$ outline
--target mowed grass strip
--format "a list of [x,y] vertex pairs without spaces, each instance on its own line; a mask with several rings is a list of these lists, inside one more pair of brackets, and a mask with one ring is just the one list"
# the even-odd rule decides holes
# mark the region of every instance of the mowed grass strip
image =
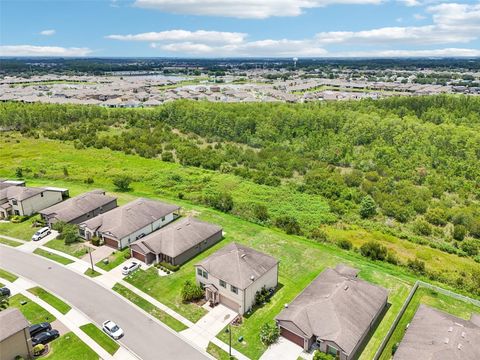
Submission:
[[19,278],[15,275],[3,269],[0,269],[0,278],[2,278],[10,282],[13,282]]
[[396,327],[393,333],[379,359],[382,360],[390,360],[392,357],[392,348],[398,343],[400,343],[406,330],[407,324],[409,324],[414,316],[420,304],[424,304],[466,320],[470,319],[472,313],[480,313],[480,308],[472,304],[437,292],[431,289],[419,287],[402,317]]
[[118,343],[117,343],[100,329],[95,325],[90,323],[83,325],[79,328],[84,332],[98,344],[103,348],[110,354],[113,355],[120,347]]
[[22,243],[18,241],[16,241],[9,239],[4,238],[0,236],[0,243],[8,246],[15,247],[22,245]]
[[91,268],[87,269],[84,273],[86,275],[93,278],[101,275],[101,273],[97,271],[93,270]]
[[114,292],[115,291],[133,303],[141,308],[148,313],[152,315],[169,327],[178,332],[187,329],[187,326],[181,322],[136,294],[121,284],[117,283],[113,288]]
[[80,258],[87,254],[88,250],[87,246],[83,244],[84,243],[80,241],[69,244],[65,244],[64,240],[58,239],[53,239],[45,244],[44,246],[52,249],[60,251],[75,257]]
[[21,311],[27,320],[32,324],[36,324],[42,322],[53,322],[56,318],[49,312],[33,301],[21,294],[17,294],[9,298],[9,306],[17,308]]
[[44,358],[42,355],[41,359],[58,360],[97,360],[99,359],[98,355],[79,338],[73,332],[68,332],[60,337],[49,344],[50,350],[48,354]]
[[228,355],[230,354],[212,342],[209,342],[207,349],[207,352],[211,355],[216,359],[221,360],[229,360],[232,358]]
[[42,256],[59,263],[65,265],[67,265],[73,263],[73,261],[67,258],[50,252],[39,248],[38,248],[33,252],[36,254]]
[[71,309],[71,307],[67,304],[54,295],[50,293],[42,288],[38,287],[37,287],[32,288],[27,290],[49,304],[61,313],[64,314],[68,313]]

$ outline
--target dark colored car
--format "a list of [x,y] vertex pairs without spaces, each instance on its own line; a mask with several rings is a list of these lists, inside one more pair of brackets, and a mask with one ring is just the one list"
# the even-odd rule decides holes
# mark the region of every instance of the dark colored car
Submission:
[[44,345],[52,341],[60,336],[58,331],[56,330],[53,330],[49,331],[43,332],[31,338],[33,346],[37,345],[38,344],[42,344]]
[[32,337],[33,337],[38,334],[51,330],[52,328],[49,322],[43,322],[41,323],[32,325],[29,329],[30,335]]
[[4,287],[0,288],[0,296],[10,296],[11,292],[10,289],[6,288],[7,287]]

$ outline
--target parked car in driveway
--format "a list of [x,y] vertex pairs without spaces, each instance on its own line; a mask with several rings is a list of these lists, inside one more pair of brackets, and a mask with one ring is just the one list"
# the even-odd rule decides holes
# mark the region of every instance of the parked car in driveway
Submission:
[[56,330],[52,330],[48,331],[42,332],[31,338],[32,344],[34,346],[38,344],[42,344],[44,345],[54,340],[60,336],[59,332]]
[[7,287],[3,287],[1,288],[0,289],[0,296],[4,297],[5,296],[9,297],[11,295],[11,291]]
[[50,331],[52,328],[50,323],[46,322],[42,322],[42,323],[31,325],[29,328],[30,336],[33,337],[43,332]]
[[123,330],[115,323],[113,321],[107,320],[102,325],[102,330],[106,333],[111,337],[116,340],[120,339],[124,334]]
[[51,234],[51,231],[49,227],[44,227],[40,229],[32,236],[32,241],[38,241]]
[[140,268],[140,263],[133,261],[133,262],[127,265],[122,268],[122,274],[124,275],[128,275],[133,272],[139,268]]

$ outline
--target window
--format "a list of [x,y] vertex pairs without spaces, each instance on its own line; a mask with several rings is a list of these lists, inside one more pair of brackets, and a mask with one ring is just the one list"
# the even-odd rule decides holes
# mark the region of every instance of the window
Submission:
[[231,291],[236,294],[238,294],[238,288],[232,285],[231,286]]
[[208,279],[208,273],[205,271],[203,271],[203,277],[206,279]]
[[17,205],[17,200],[16,199],[12,199],[12,205]]
[[327,353],[334,356],[335,357],[337,357],[338,351],[336,348],[330,345],[327,345]]
[[165,217],[162,217],[161,220],[163,223],[165,221]]
[[205,288],[205,284],[201,282],[199,282],[200,287],[203,289]]
[[198,268],[197,269],[197,274],[200,276],[202,276],[202,269]]
[[15,210],[14,213],[16,215],[20,215],[20,212],[17,210]]
[[221,287],[226,288],[226,282],[222,280],[219,280],[219,283]]
[[44,198],[44,193],[43,192],[40,194],[42,198],[43,196]]

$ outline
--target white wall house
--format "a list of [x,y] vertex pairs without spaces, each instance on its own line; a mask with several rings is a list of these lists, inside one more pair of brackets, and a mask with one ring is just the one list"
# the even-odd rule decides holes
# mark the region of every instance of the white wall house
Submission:
[[0,217],[7,218],[12,215],[29,216],[34,214],[41,210],[63,201],[62,192],[58,191],[41,188],[23,187],[17,186],[13,186],[2,190],[2,194],[0,194]]

